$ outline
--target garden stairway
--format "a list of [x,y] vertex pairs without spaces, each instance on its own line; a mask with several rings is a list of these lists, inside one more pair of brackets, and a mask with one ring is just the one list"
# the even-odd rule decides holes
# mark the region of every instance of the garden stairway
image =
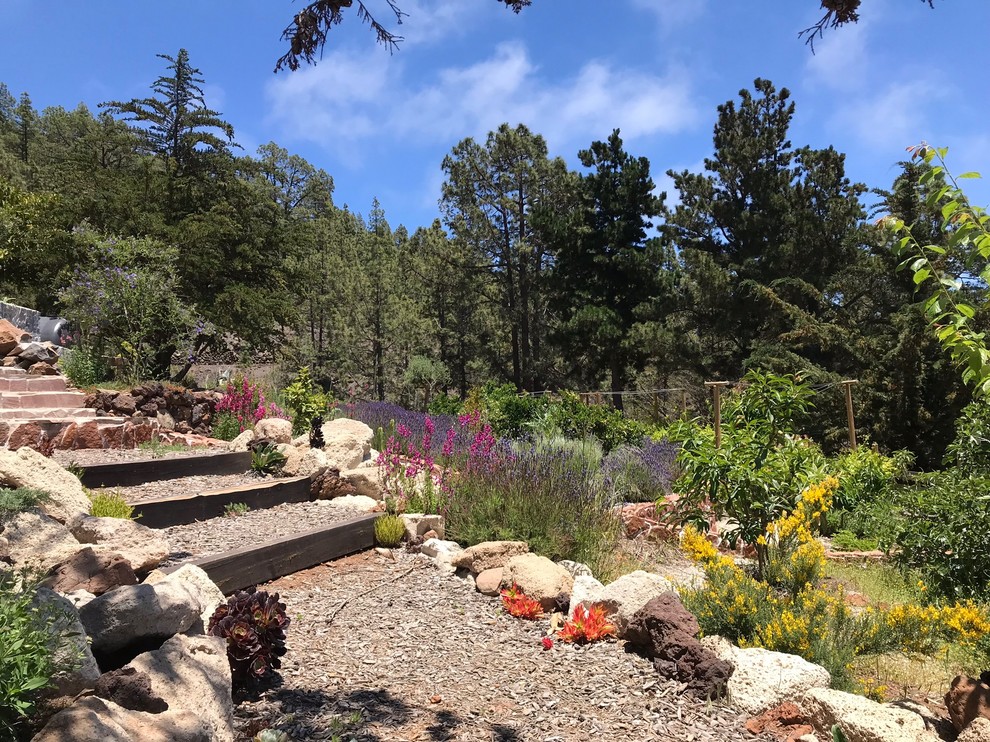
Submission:
[[95,410],[84,406],[86,393],[69,390],[64,377],[30,375],[24,370],[12,367],[0,367],[0,445],[14,450],[26,445],[40,449],[52,445],[58,449],[131,447],[144,440],[149,440],[157,427],[154,421],[115,417],[99,416]]

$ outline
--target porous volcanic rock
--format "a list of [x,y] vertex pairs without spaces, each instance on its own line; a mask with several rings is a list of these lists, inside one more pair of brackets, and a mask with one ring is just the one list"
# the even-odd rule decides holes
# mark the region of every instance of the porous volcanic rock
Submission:
[[626,627],[625,637],[630,646],[652,660],[657,670],[662,676],[675,679],[686,684],[686,690],[697,697],[713,699],[722,697],[733,670],[732,665],[716,656],[698,641],[699,626],[694,616],[684,608],[677,594],[672,590],[650,600],[632,616]]
[[118,587],[138,584],[138,579],[130,563],[122,555],[106,552],[96,553],[92,547],[84,547],[71,556],[68,560],[54,567],[44,583],[52,589],[64,594],[72,593],[81,590],[96,596],[101,595]]
[[982,717],[990,719],[990,687],[978,678],[974,678],[964,675],[959,675],[953,679],[949,691],[945,694],[944,699],[950,718],[957,731],[964,730],[976,717]]

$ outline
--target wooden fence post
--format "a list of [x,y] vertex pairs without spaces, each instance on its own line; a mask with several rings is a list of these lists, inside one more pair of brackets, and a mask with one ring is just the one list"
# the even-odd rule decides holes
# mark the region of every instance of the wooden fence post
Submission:
[[720,448],[721,442],[721,389],[730,385],[730,382],[722,381],[716,382],[705,382],[705,386],[711,387],[713,395],[714,422],[715,440],[716,448]]
[[843,383],[847,417],[849,444],[852,451],[857,450],[857,440],[853,406],[852,395],[852,385],[858,383],[858,380],[844,380]]

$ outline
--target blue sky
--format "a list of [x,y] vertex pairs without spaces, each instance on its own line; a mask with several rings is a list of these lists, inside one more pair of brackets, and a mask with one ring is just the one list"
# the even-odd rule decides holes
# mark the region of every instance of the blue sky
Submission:
[[[797,111],[790,137],[795,146],[834,147],[847,154],[847,174],[871,187],[889,187],[908,146],[922,140],[949,147],[952,169],[990,172],[990,120],[985,84],[985,34],[990,25],[989,0],[951,0],[931,10],[919,0],[865,0],[861,24],[826,33],[813,55],[796,33],[819,18],[818,0],[540,0],[517,16],[493,0],[398,0],[408,16],[398,30],[406,39],[399,52],[391,56],[353,16],[333,30],[323,61],[314,67],[273,75],[274,61],[285,51],[278,35],[301,3],[288,0],[175,0],[154,3],[129,0],[0,0],[0,78],[16,96],[27,90],[38,108],[145,96],[164,66],[154,55],[186,49],[206,80],[207,101],[231,122],[246,153],[272,140],[332,173],[336,182],[335,203],[366,213],[377,195],[392,225],[426,226],[437,216],[443,156],[463,137],[482,138],[502,122],[523,123],[547,138],[551,152],[577,166],[576,152],[619,127],[629,152],[649,157],[659,188],[669,186],[665,170],[699,169],[710,150],[716,107],[760,76],[791,90]],[[970,181],[969,191],[981,206],[990,201],[990,184]],[[367,0],[389,22],[384,0]]]

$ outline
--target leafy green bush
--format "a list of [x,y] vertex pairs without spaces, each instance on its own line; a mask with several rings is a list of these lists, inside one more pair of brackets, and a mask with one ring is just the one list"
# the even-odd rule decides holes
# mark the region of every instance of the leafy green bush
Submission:
[[918,571],[927,587],[926,594],[932,599],[958,599],[990,597],[990,521],[990,478],[961,476],[958,470],[918,477],[913,485],[900,495],[899,504],[902,515],[893,540],[897,547],[894,558],[901,567]]
[[582,402],[579,396],[572,392],[562,392],[559,398],[550,403],[550,419],[560,434],[570,438],[581,439],[591,436],[597,438],[606,454],[622,444],[636,445],[645,437],[652,433],[653,429],[647,424],[626,418],[621,411],[615,409],[609,405],[589,405]]
[[439,394],[432,398],[428,406],[428,412],[433,415],[448,415],[455,416],[461,414],[463,408],[463,404],[459,398],[445,394]]
[[255,473],[262,474],[275,474],[279,472],[286,461],[286,456],[278,449],[276,445],[270,443],[266,443],[255,447],[252,451],[252,457],[251,468]]
[[88,494],[91,501],[91,515],[98,517],[106,517],[124,519],[133,519],[133,507],[128,504],[120,492],[116,490],[114,491],[94,493],[90,492]]
[[990,473],[990,399],[980,398],[966,406],[962,411],[956,423],[956,436],[953,442],[948,446],[945,460],[946,464],[955,466],[970,475],[981,475]]
[[27,732],[26,725],[33,712],[40,694],[50,683],[52,677],[60,668],[55,657],[56,642],[53,638],[51,627],[61,621],[61,616],[53,605],[47,610],[41,609],[34,601],[37,577],[25,573],[0,572],[0,624],[3,628],[3,639],[0,643],[0,737],[7,739],[18,739]]
[[391,548],[399,545],[405,535],[405,527],[401,517],[393,514],[387,514],[381,516],[376,519],[374,525],[375,540],[380,546]]
[[241,432],[241,426],[236,416],[232,412],[221,411],[214,418],[211,430],[212,437],[221,440],[230,441],[237,437]]
[[112,378],[112,370],[106,362],[97,352],[87,345],[80,345],[63,350],[58,364],[63,373],[75,386],[80,388],[92,386]]
[[299,369],[295,378],[282,392],[285,404],[292,413],[293,435],[300,435],[310,429],[313,419],[317,417],[324,418],[328,412],[329,401],[326,395],[315,383],[312,379],[309,367],[305,366]]
[[48,493],[38,490],[27,488],[8,489],[0,488],[0,517],[4,517],[17,514],[46,501],[51,498]]
[[913,460],[912,454],[907,451],[898,451],[890,456],[886,456],[866,446],[860,446],[856,450],[839,455],[835,463],[834,472],[839,480],[839,489],[835,497],[836,507],[852,511],[862,504],[876,501],[885,495],[898,478],[904,477]]
[[527,432],[530,424],[539,413],[545,402],[542,398],[530,396],[520,396],[513,384],[500,384],[489,382],[479,388],[473,389],[465,406],[469,409],[480,409],[497,437],[520,438]]
[[707,515],[700,510],[705,502],[710,503],[717,516],[730,519],[726,537],[732,545],[741,539],[756,548],[758,561],[757,574],[761,578],[766,562],[766,543],[760,541],[771,523],[794,508],[799,494],[807,484],[822,477],[823,457],[815,445],[794,435],[795,420],[811,406],[812,388],[789,378],[749,371],[745,378],[747,384],[742,391],[729,396],[724,407],[721,446],[716,448],[712,433],[691,423],[672,426],[671,437],[682,445],[678,460],[684,471],[678,486],[685,496],[684,502],[696,510],[685,514],[700,528],[707,528]]

